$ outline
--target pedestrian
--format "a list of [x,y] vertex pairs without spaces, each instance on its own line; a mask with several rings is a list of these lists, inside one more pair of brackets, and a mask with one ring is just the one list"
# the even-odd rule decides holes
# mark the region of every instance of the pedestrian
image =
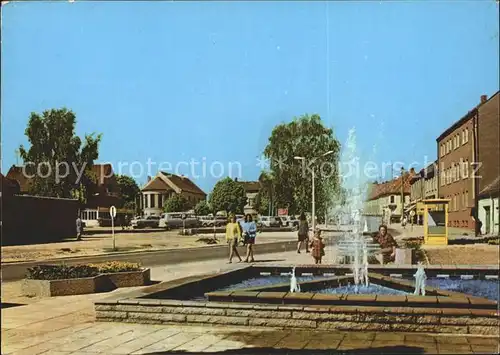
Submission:
[[309,229],[309,225],[307,221],[307,219],[304,213],[302,212],[299,218],[298,240],[297,253],[301,254],[300,250],[302,245],[305,242],[306,253],[309,253],[308,243]]
[[325,254],[325,245],[321,236],[321,230],[317,229],[314,233],[313,238],[310,243],[309,247],[311,248],[311,254],[315,262],[315,264],[321,264],[322,262],[322,258]]
[[[245,262],[255,262],[254,257],[254,252],[253,247],[255,243],[257,228],[256,223],[254,222],[251,214],[247,214],[245,217],[245,220],[243,224],[243,242],[247,249],[246,257],[244,261]],[[249,260],[250,257],[250,261]]]
[[235,215],[231,215],[229,221],[226,226],[226,240],[228,244],[229,248],[229,263],[232,263],[233,256],[236,255],[239,259],[240,263],[242,260],[237,249],[239,238],[240,240],[241,232],[240,224],[238,223]]
[[379,226],[379,233],[373,238],[375,242],[379,244],[381,248],[380,253],[382,256],[382,263],[385,264],[395,261],[395,257],[397,244],[392,235],[387,232],[387,226],[383,224]]
[[77,232],[76,240],[78,241],[82,240],[83,230],[83,223],[80,216],[80,213],[78,213],[76,221],[76,234]]

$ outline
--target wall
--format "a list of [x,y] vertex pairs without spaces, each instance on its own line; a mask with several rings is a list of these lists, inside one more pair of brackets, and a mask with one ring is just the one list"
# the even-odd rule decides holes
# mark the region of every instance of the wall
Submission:
[[[481,234],[498,235],[499,231],[499,198],[488,198],[490,197],[479,200],[478,205],[478,215],[479,219],[482,223]],[[489,231],[487,231],[487,216],[486,211],[488,208],[490,212]]]
[[478,132],[478,160],[481,164],[478,170],[478,192],[481,192],[487,186],[493,183],[500,174],[499,154],[500,150],[500,137],[499,96],[498,92],[488,101],[479,107]]
[[[141,205],[143,208],[143,212],[144,216],[148,216],[152,215],[156,216],[160,216],[164,211],[163,206],[168,199],[176,193],[172,189],[167,191],[144,191],[141,196]],[[206,199],[205,195],[182,191],[181,194],[186,200],[189,206],[189,209],[193,208],[198,202]],[[151,198],[153,198],[154,203],[154,207],[152,207]]]
[[79,200],[50,198],[22,195],[2,196],[2,245],[33,244],[59,240],[70,237],[76,237],[76,218],[80,205]]

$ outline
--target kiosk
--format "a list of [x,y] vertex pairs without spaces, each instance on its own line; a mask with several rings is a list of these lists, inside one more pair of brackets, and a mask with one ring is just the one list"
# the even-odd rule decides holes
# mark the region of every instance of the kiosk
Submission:
[[448,206],[450,200],[446,199],[430,199],[422,201],[424,205],[424,245],[448,245]]

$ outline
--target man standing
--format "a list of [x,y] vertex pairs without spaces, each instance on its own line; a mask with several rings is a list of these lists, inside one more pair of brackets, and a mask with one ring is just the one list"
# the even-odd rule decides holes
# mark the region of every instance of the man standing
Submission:
[[76,221],[76,227],[77,237],[77,241],[83,240],[82,239],[83,229],[83,225],[82,221],[80,217],[80,213],[78,213]]

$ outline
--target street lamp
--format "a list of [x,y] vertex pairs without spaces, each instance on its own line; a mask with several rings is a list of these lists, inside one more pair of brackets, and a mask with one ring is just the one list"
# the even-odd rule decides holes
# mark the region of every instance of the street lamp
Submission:
[[[314,169],[311,169],[312,177],[312,226],[313,234],[315,231],[315,176]],[[313,160],[313,161],[319,158],[324,157],[333,153],[335,152],[331,150],[327,152],[311,160]],[[294,159],[299,160],[305,161],[306,159],[305,157],[297,156],[295,156]]]
[[401,222],[403,221],[404,215],[404,174],[405,170],[404,167],[401,167]]

